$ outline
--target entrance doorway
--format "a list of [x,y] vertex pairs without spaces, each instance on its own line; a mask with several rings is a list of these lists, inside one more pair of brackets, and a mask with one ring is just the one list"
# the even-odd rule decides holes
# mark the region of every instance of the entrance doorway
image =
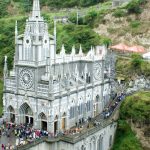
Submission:
[[40,121],[40,123],[41,129],[47,131],[47,119],[46,115],[42,112],[43,113],[40,113],[38,117]]
[[55,134],[58,129],[58,121],[55,121],[54,124],[54,132]]
[[64,113],[62,117],[62,130],[65,130],[66,128],[66,113]]
[[13,123],[15,122],[15,111],[13,107],[11,106],[9,106],[7,110],[8,110],[9,116],[9,121]]
[[42,125],[41,126],[42,130],[46,130],[47,132],[47,122],[46,121],[42,121],[41,123]]
[[29,122],[29,117],[27,116],[25,116],[25,123],[28,124]]
[[28,115],[26,115],[25,118],[25,123],[28,124],[33,125],[33,117]]
[[56,133],[58,129],[58,116],[56,114],[54,121],[54,133]]

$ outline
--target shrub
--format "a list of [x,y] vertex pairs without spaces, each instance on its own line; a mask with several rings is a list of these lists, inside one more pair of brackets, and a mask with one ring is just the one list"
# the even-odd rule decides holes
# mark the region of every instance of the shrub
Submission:
[[132,57],[131,61],[131,65],[134,69],[138,69],[142,67],[141,66],[143,59],[142,61],[142,56],[138,54],[132,54],[131,59]]
[[136,28],[140,26],[141,25],[140,21],[136,20],[134,22],[133,20],[130,24],[130,25],[132,28]]
[[141,12],[140,4],[142,4],[138,1],[140,0],[132,0],[127,6],[127,10],[129,14],[135,13],[136,14],[142,13]]
[[127,14],[126,13],[125,11],[121,9],[117,9],[113,14],[113,16],[118,17],[123,17]]

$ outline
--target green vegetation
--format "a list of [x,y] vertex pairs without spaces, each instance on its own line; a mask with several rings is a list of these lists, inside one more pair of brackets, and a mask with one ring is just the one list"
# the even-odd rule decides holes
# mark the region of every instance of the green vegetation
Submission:
[[79,48],[80,44],[81,44],[83,48],[83,52],[87,53],[90,49],[91,46],[95,46],[101,44],[103,39],[99,37],[99,35],[97,34],[87,26],[83,25],[78,26],[76,25],[71,24],[69,25],[65,25],[59,24],[57,27],[58,34],[57,37],[57,52],[59,52],[61,48],[62,44],[64,44],[67,53],[70,53],[73,45],[79,50]]
[[1,48],[0,55],[0,76],[2,76],[4,55],[7,55],[8,57],[8,69],[12,68],[12,63],[14,55],[15,47],[15,42],[14,44],[15,37],[14,39],[15,27],[15,22],[16,20],[20,21],[18,23],[19,30],[20,32],[18,33],[22,33],[24,28],[25,23],[25,19],[27,18],[23,17],[16,17],[18,18],[13,17],[15,18],[0,19],[0,39],[1,43],[0,48]]
[[7,15],[8,14],[7,9],[7,7],[10,2],[10,0],[0,0],[0,9],[1,13],[0,14],[0,18]]
[[113,16],[121,18],[119,17],[122,17],[126,16],[126,11],[122,9],[116,9],[113,14]]
[[141,5],[145,4],[147,1],[148,0],[133,0],[126,6],[128,7],[126,7],[129,14],[135,13],[136,14],[140,14],[142,11]]
[[51,7],[60,8],[72,7],[76,6],[81,7],[85,7],[97,4],[98,3],[105,1],[103,0],[66,0],[68,1],[64,0],[52,0],[46,1],[48,0],[42,0],[41,3],[42,5],[46,5]]
[[121,107],[120,112],[121,118],[126,119],[132,119],[133,122],[147,122],[145,121],[150,120],[150,92],[145,91],[147,92],[142,91],[142,92],[135,93],[134,95],[130,96],[129,95],[123,103]]
[[[5,17],[3,16],[13,15],[13,13],[17,14],[19,11],[19,14],[23,14],[28,13],[31,11],[32,7],[32,0],[0,0],[0,8],[1,12],[0,14],[0,18]],[[53,9],[57,8],[58,9],[62,8],[79,7],[77,8],[91,6],[96,4],[101,3],[108,0],[66,0],[40,0],[40,3],[41,7],[45,7]]]
[[118,78],[119,77],[124,77],[127,81],[131,79],[135,76],[137,75],[141,76],[139,75],[144,75],[145,77],[149,77],[150,75],[150,63],[146,61],[143,60],[141,56],[137,54],[134,54],[130,57],[132,58],[124,58],[126,57],[122,58],[118,57],[116,64],[116,69]]
[[135,20],[130,22],[130,26],[133,28],[138,28],[141,24],[142,23],[138,20]]
[[142,150],[142,148],[140,144],[140,143],[131,129],[130,125],[124,120],[119,120],[118,122],[118,126],[115,139],[114,144],[112,150]]
[[136,93],[131,96],[128,96],[122,104],[120,110],[120,119],[118,122],[118,127],[114,144],[112,150],[142,150],[142,147],[135,134],[131,129],[130,125],[128,124],[126,120],[132,120],[133,123],[137,123],[141,124],[142,123],[146,123],[150,118],[149,113],[150,115],[150,91],[143,91]]
[[143,60],[142,61],[142,56],[138,54],[132,54],[131,59],[132,57],[131,62],[131,67],[135,70],[140,68]]

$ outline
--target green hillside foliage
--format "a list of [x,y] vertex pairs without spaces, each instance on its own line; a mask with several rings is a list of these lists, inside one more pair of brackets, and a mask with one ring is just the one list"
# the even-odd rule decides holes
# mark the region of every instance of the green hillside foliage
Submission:
[[126,7],[129,14],[136,13],[134,14],[138,14],[142,12],[142,5],[146,3],[148,1],[146,0],[132,0]]
[[0,80],[0,118],[2,116],[3,108],[3,103],[2,105],[3,101],[2,103],[3,90],[3,82],[4,81]]
[[72,7],[76,6],[81,7],[85,7],[89,6],[94,5],[100,2],[102,2],[105,0],[41,0],[41,4],[44,5],[51,6],[49,7],[61,8]]
[[[59,9],[62,8],[79,7],[77,8],[91,6],[108,0],[40,0],[40,6],[43,7],[45,6],[51,8],[51,9],[54,8],[55,10],[55,8]],[[11,9],[15,9],[16,12],[15,13],[19,12],[19,14],[22,14],[30,12],[32,8],[32,0],[0,0],[0,9],[1,13],[0,14],[0,18],[1,18],[8,15],[12,15],[8,8],[10,5]]]
[[118,126],[115,138],[114,144],[112,149],[110,150],[142,150],[141,144],[140,143],[136,137],[134,132],[131,129],[130,125],[124,120],[119,120],[118,122]]
[[7,7],[10,2],[10,0],[0,0],[0,18],[5,16],[8,15],[7,8]]
[[150,91],[141,91],[127,97],[126,98],[122,104],[120,110],[120,119],[118,122],[118,126],[116,134],[116,136],[112,150],[141,150],[143,149],[139,141],[136,137],[135,133],[132,131],[130,126],[127,122],[126,120],[131,120],[132,118],[132,122],[137,123],[144,123],[149,122],[150,118],[149,113],[150,115]]
[[144,92],[140,92],[133,94],[135,95],[130,96],[129,95],[123,103],[121,107],[120,112],[121,118],[126,119],[131,119],[135,122],[147,122],[145,121],[150,120],[150,92],[146,92],[142,91]]
[[137,75],[144,75],[146,77],[150,77],[150,62],[146,61],[143,60],[141,56],[142,55],[137,54],[133,54],[132,53],[131,58],[122,57],[118,57],[116,64],[116,68],[117,76],[120,77],[124,77],[127,81],[131,79],[131,78],[136,76]]
[[0,76],[2,76],[2,72],[4,56],[7,55],[8,57],[8,69],[12,68],[12,63],[14,55],[15,47],[15,36],[14,38],[15,34],[14,35],[15,31],[15,21],[18,20],[18,25],[19,33],[23,33],[24,26],[25,24],[25,19],[27,18],[23,17],[18,18],[20,17],[15,18],[14,16],[14,18],[4,19],[0,19],[0,50],[1,48],[0,55]]
[[87,26],[81,25],[79,26],[71,24],[70,25],[66,25],[58,24],[57,27],[57,51],[58,53],[61,49],[62,44],[64,44],[65,45],[66,53],[70,53],[73,45],[77,48],[77,53],[79,50],[80,44],[81,44],[83,48],[83,52],[87,53],[90,50],[91,46],[95,46],[100,44],[101,42],[102,44],[101,39],[98,34],[97,34],[91,29]]

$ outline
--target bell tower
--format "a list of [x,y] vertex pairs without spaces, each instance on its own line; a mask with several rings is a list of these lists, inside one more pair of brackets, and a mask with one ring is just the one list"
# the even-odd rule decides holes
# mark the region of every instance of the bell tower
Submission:
[[39,0],[33,0],[33,5],[32,12],[31,16],[26,20],[25,32],[23,33],[25,34],[19,35],[16,34],[16,64],[19,65],[23,65],[34,66],[38,67],[41,65],[46,65],[46,61],[47,57],[50,57],[50,60],[53,60],[55,56],[56,51],[55,53],[56,46],[55,41],[55,36],[49,34],[48,31],[48,26],[47,24],[41,16],[40,9],[40,5]]

